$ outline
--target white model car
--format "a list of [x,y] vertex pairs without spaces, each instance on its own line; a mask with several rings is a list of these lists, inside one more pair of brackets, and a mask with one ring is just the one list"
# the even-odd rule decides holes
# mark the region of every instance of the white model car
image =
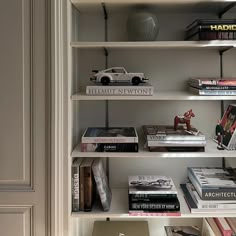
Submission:
[[125,70],[125,68],[121,67],[113,67],[100,71],[94,70],[92,71],[96,73],[90,78],[90,80],[96,82],[104,84],[102,85],[107,85],[110,83],[124,82],[128,82],[134,85],[137,85],[144,82],[149,79],[147,79],[145,78],[144,73],[130,73]]

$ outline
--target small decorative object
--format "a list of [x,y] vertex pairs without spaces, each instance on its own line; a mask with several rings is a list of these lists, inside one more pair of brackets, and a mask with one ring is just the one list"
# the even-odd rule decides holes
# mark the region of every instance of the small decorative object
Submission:
[[191,117],[195,117],[195,115],[192,111],[192,109],[188,110],[190,111],[185,112],[183,116],[175,116],[174,121],[174,129],[177,130],[178,126],[178,124],[186,124],[187,130],[190,131],[191,127],[190,123]]
[[215,129],[215,133],[217,142],[218,146],[217,144],[217,149],[222,150],[224,150],[224,147],[222,146],[224,133],[224,129],[222,125],[221,124],[221,120],[218,120],[218,122]]
[[97,71],[99,70],[94,70],[92,71],[96,73],[90,78],[90,80],[98,83],[102,83],[104,85],[109,85],[109,83],[123,83],[123,82],[127,83],[127,82],[132,84],[134,85],[138,85],[141,83],[143,83],[148,80],[145,76],[144,73],[131,73],[125,70],[125,68],[121,67],[113,67],[105,70]]
[[152,13],[149,9],[144,7],[139,7],[141,8],[138,8],[132,13],[128,16],[127,24],[128,36],[129,40],[132,41],[152,41],[156,40],[159,30],[159,24],[156,15]]

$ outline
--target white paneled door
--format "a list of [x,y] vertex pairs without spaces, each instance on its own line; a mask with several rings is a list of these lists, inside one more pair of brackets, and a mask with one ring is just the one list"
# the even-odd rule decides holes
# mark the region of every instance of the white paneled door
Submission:
[[47,148],[48,146],[47,142],[49,134],[46,128],[48,118],[46,113],[48,101],[46,101],[46,90],[48,81],[46,74],[46,1],[42,0],[0,0],[0,7],[0,107],[0,228],[2,236],[46,236],[49,230],[47,226],[47,219],[49,203],[49,194],[47,190],[49,160]]

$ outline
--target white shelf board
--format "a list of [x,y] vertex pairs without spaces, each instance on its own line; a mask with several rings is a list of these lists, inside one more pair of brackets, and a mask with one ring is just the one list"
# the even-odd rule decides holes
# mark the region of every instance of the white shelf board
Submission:
[[129,218],[127,217],[134,218],[178,218],[183,217],[181,218],[186,218],[219,217],[234,217],[236,213],[190,213],[189,209],[185,200],[184,197],[182,190],[180,188],[176,188],[178,189],[178,198],[180,202],[181,216],[129,216],[128,209],[128,190],[126,189],[112,189],[112,200],[110,209],[108,212],[104,212],[96,205],[94,206],[92,211],[90,212],[84,212],[72,213],[73,218],[74,217],[87,218],[104,218],[108,217],[123,218]]
[[205,150],[205,152],[148,152],[150,151],[144,149],[142,144],[139,145],[139,152],[81,152],[80,144],[78,144],[72,152],[71,155],[72,158],[77,157],[88,157],[95,158],[93,157],[110,158],[204,158],[209,157],[207,158],[227,157],[236,158],[236,151],[220,150],[217,149],[217,145],[214,141],[210,140],[207,140],[207,144]]
[[71,42],[71,47],[75,48],[88,49],[104,48],[117,49],[145,48],[145,49],[149,48],[154,49],[152,48],[163,49],[169,48],[174,49],[197,49],[202,48],[213,49],[217,49],[229,47],[236,47],[236,41],[234,40],[213,40],[209,41],[164,41],[134,42],[127,41],[125,42],[114,42],[116,41],[110,42]]
[[[157,13],[173,12],[177,13],[196,12],[210,13],[214,12],[217,13],[221,11],[230,3],[234,2],[234,0],[211,0],[207,2],[204,0],[145,0],[147,1],[139,0],[71,0],[72,4],[82,13],[89,12],[95,12],[103,14],[102,3],[105,3],[108,14],[116,12],[128,12],[138,5],[144,5],[142,4],[148,5]],[[234,12],[234,9],[231,9],[231,12]]]
[[71,98],[74,101],[86,101],[107,100],[140,100],[138,101],[147,100],[151,100],[149,101],[156,100],[209,100],[236,100],[236,96],[210,96],[196,95],[186,91],[167,91],[165,92],[157,92],[153,94],[155,95],[149,96],[115,96],[107,95],[103,96],[99,95],[87,95],[84,93],[80,93],[72,95]]

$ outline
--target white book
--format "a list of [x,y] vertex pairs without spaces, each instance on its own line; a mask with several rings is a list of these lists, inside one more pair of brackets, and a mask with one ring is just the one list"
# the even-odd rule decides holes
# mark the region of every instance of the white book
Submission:
[[86,88],[86,94],[89,95],[102,95],[121,96],[149,96],[153,95],[154,91],[154,87],[151,85],[147,83],[141,83],[143,84],[135,85],[125,85],[115,84],[111,86],[98,85],[88,86]]
[[129,194],[177,194],[177,190],[172,179],[169,177],[164,176],[148,175],[138,175],[136,176],[129,176]]
[[174,146],[179,147],[188,147],[186,146],[195,147],[201,147],[206,146],[206,141],[191,141],[184,140],[180,141],[147,141],[148,148],[149,147],[166,147],[170,146],[170,147]]
[[204,95],[221,96],[235,96],[236,94],[236,90],[208,90],[200,89],[193,87],[190,86],[189,89],[189,91],[198,95]]
[[82,144],[89,143],[138,143],[138,137],[136,129],[133,127],[111,127],[107,128],[103,127],[90,127],[85,130],[85,131],[81,139]]

